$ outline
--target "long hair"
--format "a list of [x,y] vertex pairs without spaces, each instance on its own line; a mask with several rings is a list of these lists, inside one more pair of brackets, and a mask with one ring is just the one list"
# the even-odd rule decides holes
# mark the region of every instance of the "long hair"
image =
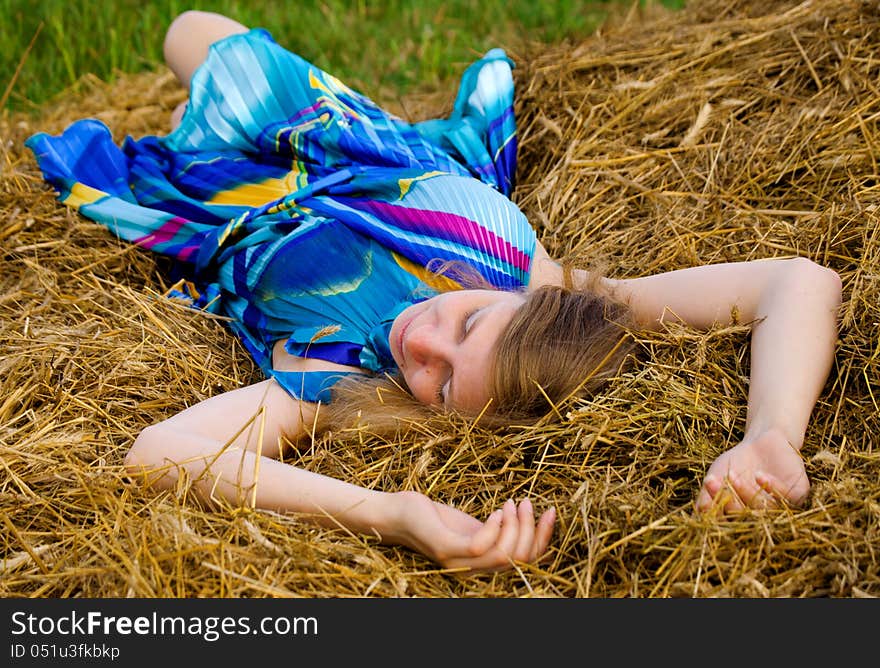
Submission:
[[634,323],[628,306],[590,291],[557,286],[544,286],[528,294],[526,303],[518,310],[500,338],[495,351],[491,395],[495,406],[492,422],[505,423],[541,417],[571,399],[591,397],[617,375],[630,357],[635,344],[630,332]]
[[[593,395],[621,370],[635,345],[629,333],[633,323],[628,306],[597,294],[594,290],[554,286],[545,286],[524,294],[525,300],[501,335],[493,352],[493,375],[490,381],[490,403],[480,415],[480,424],[490,428],[498,428],[524,420],[539,418],[570,399]],[[445,415],[441,410],[421,403],[408,392],[401,373],[394,376],[351,375],[343,378],[334,386],[331,403],[319,407],[316,431],[337,431],[359,426],[380,437],[406,432],[410,427]],[[463,276],[459,267],[457,278]]]

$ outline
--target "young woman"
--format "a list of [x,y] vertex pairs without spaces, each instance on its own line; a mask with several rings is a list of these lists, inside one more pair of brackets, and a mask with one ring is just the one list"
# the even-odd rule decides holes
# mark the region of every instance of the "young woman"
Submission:
[[450,118],[407,124],[275,43],[269,35],[219,15],[190,10],[173,21],[165,40],[165,60],[191,95],[173,114],[171,134],[127,141],[119,151],[104,125],[81,120],[59,137],[36,135],[28,141],[47,180],[59,190],[61,200],[105,225],[121,237],[177,259],[184,278],[180,292],[196,307],[223,312],[268,379],[209,399],[142,431],[125,459],[129,471],[164,489],[186,476],[200,496],[300,514],[322,524],[379,536],[384,543],[407,545],[446,567],[493,570],[542,558],[551,538],[556,511],[548,509],[536,519],[530,500],[509,501],[483,521],[417,493],[368,490],[278,461],[283,448],[321,431],[368,423],[372,431],[397,430],[434,411],[453,411],[495,425],[542,416],[554,404],[594,392],[630,358],[629,330],[677,321],[701,329],[736,322],[751,325],[751,369],[746,431],[740,443],[719,457],[708,470],[695,505],[727,512],[802,503],[810,488],[800,453],[809,417],[831,367],[842,287],[837,274],[802,257],[710,265],[616,281],[559,265],[549,257],[511,199],[516,149],[510,62],[495,49],[467,70]]

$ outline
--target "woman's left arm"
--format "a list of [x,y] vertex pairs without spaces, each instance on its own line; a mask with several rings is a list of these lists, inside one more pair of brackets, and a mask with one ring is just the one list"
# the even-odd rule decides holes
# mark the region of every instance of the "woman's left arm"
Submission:
[[[628,303],[640,324],[655,329],[665,322],[676,321],[701,329],[738,323],[751,325],[751,362],[746,427],[742,442],[719,457],[709,469],[696,504],[699,510],[719,508],[729,512],[749,507],[776,506],[781,499],[794,504],[802,502],[810,489],[800,452],[810,416],[831,368],[838,331],[838,312],[841,301],[841,282],[838,274],[803,257],[707,265],[626,280],[600,279],[591,283],[610,296]],[[575,270],[575,283],[589,281],[590,274]],[[554,280],[552,263],[545,263],[544,279]]]
[[838,331],[838,314],[842,290],[839,275],[803,257],[710,265],[637,279],[605,282],[612,294],[629,301],[637,318],[650,327],[675,318],[698,329],[737,322],[751,325],[751,358],[746,427],[742,441],[719,457],[708,470],[696,504],[700,511],[715,509],[733,512],[748,508],[775,507],[781,500],[797,505],[804,501],[810,488],[800,452],[810,416],[831,368]]

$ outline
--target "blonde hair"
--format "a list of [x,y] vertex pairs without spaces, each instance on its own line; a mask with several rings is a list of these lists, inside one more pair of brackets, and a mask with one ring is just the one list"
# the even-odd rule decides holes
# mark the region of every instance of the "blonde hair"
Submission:
[[495,406],[493,422],[507,423],[540,417],[572,398],[584,398],[594,395],[613,377],[617,375],[630,356],[635,344],[629,333],[634,323],[628,306],[590,291],[558,286],[544,286],[528,294],[526,303],[518,310],[500,338],[496,348],[491,392]]
[[[491,404],[480,416],[480,424],[489,428],[499,428],[525,420],[539,418],[570,399],[589,397],[603,387],[610,378],[618,374],[633,350],[634,342],[629,333],[633,323],[628,307],[588,289],[545,286],[524,294],[525,300],[501,335],[495,348],[490,388]],[[394,376],[347,376],[333,387],[332,401],[319,409],[318,431],[337,430],[359,426],[381,437],[406,432],[412,424],[423,424],[444,414],[441,410],[421,403],[408,392],[401,373]]]

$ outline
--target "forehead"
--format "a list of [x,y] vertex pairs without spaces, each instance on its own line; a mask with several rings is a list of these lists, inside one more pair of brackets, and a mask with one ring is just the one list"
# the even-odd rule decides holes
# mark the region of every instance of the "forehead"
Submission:
[[524,301],[524,296],[517,292],[511,292],[499,290],[476,289],[460,290],[443,293],[444,302],[451,307],[459,307],[463,305],[468,305],[475,308],[510,309],[512,314]]

